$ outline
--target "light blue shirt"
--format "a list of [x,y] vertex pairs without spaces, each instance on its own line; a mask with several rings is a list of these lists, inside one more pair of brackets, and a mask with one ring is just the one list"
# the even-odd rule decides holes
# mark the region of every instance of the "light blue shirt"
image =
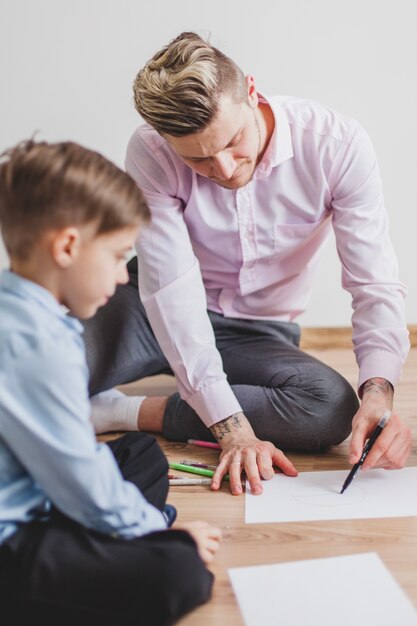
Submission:
[[71,518],[90,529],[128,539],[156,530],[166,529],[166,523],[160,511],[147,502],[136,486],[124,479],[108,446],[96,442],[93,427],[90,421],[90,406],[87,387],[88,375],[81,332],[82,328],[78,321],[66,315],[52,294],[44,288],[9,271],[3,271],[0,277],[0,543],[13,534],[21,524],[36,519],[47,519],[52,505]]

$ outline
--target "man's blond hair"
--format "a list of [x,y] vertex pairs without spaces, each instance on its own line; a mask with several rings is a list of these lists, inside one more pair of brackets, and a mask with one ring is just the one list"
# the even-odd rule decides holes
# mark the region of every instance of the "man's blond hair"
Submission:
[[195,33],[191,32],[184,32],[155,54],[137,75],[133,85],[135,106],[140,115],[160,133],[175,136],[183,136],[203,130],[214,118],[218,110],[220,95],[227,94],[237,102],[244,101],[247,96],[245,77],[242,71],[231,59]]

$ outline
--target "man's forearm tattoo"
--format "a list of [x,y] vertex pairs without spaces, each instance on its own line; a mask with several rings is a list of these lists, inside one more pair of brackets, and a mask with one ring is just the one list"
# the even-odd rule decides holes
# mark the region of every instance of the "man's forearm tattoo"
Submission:
[[242,427],[241,415],[240,413],[236,413],[215,424],[209,428],[218,441],[222,440],[227,434],[231,433],[234,429]]
[[386,379],[380,378],[372,378],[365,382],[363,389],[363,395],[370,393],[375,393],[384,396],[388,400],[392,400],[393,394],[393,389],[390,383]]

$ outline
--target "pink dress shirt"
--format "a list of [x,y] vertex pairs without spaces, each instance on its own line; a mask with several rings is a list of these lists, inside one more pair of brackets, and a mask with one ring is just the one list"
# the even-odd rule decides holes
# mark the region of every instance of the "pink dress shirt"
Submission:
[[333,227],[342,268],[342,286],[352,294],[353,345],[359,368],[359,386],[372,377],[384,377],[395,386],[409,347],[404,311],[405,288],[398,278],[397,260],[389,237],[387,218],[376,157],[369,138],[358,122],[314,102],[290,97],[274,97],[267,100],[275,115],[275,128],[268,147],[250,182],[238,190],[228,190],[193,172],[173,151],[164,139],[148,125],[138,127],[127,148],[126,169],[144,192],[152,214],[152,225],[143,229],[137,244],[140,279],[140,294],[156,337],[175,374],[181,397],[193,408],[208,427],[242,409],[226,379],[206,309],[234,318],[292,321],[305,310],[323,244]]

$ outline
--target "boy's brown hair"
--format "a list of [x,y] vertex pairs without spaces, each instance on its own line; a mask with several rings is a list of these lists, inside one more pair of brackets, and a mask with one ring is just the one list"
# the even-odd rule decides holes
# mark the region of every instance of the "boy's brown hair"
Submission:
[[21,143],[0,155],[0,226],[7,251],[11,257],[25,259],[34,244],[44,232],[72,225],[79,226],[96,221],[96,235],[126,227],[137,222],[148,222],[150,218],[149,210],[142,193],[130,176],[100,154],[71,142],[51,143],[28,140]]

